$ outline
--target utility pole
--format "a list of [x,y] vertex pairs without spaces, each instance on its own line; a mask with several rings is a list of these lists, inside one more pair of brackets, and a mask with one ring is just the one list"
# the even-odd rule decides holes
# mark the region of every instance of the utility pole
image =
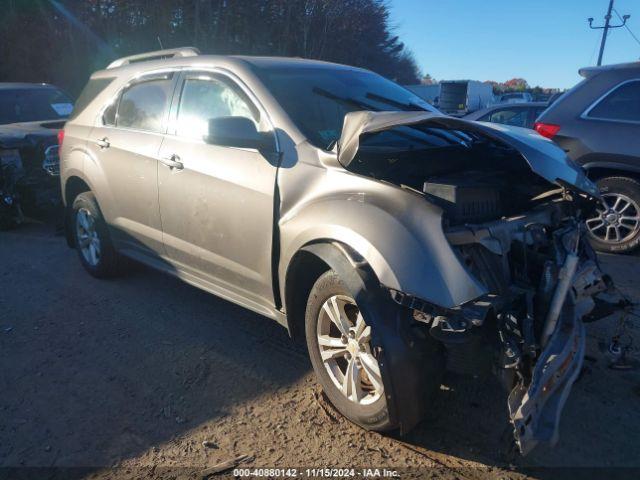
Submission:
[[624,15],[622,23],[618,25],[611,25],[610,23],[612,11],[613,10],[614,0],[610,0],[607,12],[605,16],[605,22],[604,26],[600,26],[594,27],[592,24],[594,20],[593,18],[588,18],[589,25],[591,29],[603,29],[602,38],[598,58],[597,64],[599,67],[602,63],[602,59],[609,29],[619,28],[625,25],[627,20],[630,18],[630,15]]

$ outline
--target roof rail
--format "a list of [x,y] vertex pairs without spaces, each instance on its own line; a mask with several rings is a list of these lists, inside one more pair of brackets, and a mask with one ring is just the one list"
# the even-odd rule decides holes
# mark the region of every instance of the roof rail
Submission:
[[138,62],[166,58],[199,56],[200,52],[196,47],[183,47],[180,48],[161,50],[138,54],[120,58],[114,61],[107,66],[107,69],[111,69]]

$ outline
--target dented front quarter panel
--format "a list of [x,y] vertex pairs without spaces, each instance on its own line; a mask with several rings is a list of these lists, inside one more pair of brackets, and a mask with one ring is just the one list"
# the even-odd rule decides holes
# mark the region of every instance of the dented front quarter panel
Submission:
[[[452,249],[442,230],[442,211],[425,200],[420,194],[348,172],[338,162],[335,154],[321,151],[306,143],[296,145],[297,161],[294,168],[289,168],[285,162],[279,171],[281,257],[279,265],[279,277],[285,280],[287,267],[296,253],[307,244],[322,241],[337,241],[347,244],[367,261],[382,284],[446,308],[450,308],[474,299],[486,293],[486,289],[466,270]],[[284,282],[281,282],[281,294],[284,299]]]

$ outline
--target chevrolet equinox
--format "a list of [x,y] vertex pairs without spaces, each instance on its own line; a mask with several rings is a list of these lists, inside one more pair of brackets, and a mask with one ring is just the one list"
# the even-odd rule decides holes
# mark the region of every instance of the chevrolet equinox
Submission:
[[200,55],[194,48],[185,48],[125,57],[92,75],[61,135],[61,182],[66,211],[67,238],[88,273],[101,279],[122,272],[124,256],[174,275],[191,284],[282,323],[294,338],[304,338],[316,376],[333,405],[352,421],[370,430],[410,430],[424,415],[446,369],[476,375],[496,371],[508,394],[508,410],[517,446],[524,455],[540,442],[556,442],[561,409],[582,366],[585,346],[584,318],[593,319],[601,294],[613,288],[586,239],[584,221],[599,204],[599,190],[558,147],[532,130],[468,121],[442,115],[406,89],[365,69],[302,59]]

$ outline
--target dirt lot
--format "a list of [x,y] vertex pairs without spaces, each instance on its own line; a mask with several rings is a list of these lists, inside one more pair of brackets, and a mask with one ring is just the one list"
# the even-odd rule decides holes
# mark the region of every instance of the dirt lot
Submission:
[[[611,476],[611,466],[620,478],[640,478],[640,372],[608,370],[606,358],[597,346],[614,331],[614,318],[589,325],[589,346],[585,372],[568,401],[562,423],[561,440],[555,448],[540,448],[526,458],[508,462],[501,439],[506,427],[506,401],[494,383],[448,377],[428,418],[402,442],[365,431],[336,416],[322,401],[303,348],[292,343],[284,329],[262,317],[161,274],[142,268],[117,281],[98,281],[86,275],[75,255],[47,225],[27,225],[16,231],[0,233],[0,467],[0,477],[75,478],[201,478],[203,470],[243,454],[250,457],[243,467],[392,467],[407,475],[453,478],[555,478],[573,473]],[[602,261],[623,290],[640,301],[639,258],[607,256]],[[71,467],[67,470],[10,469],[6,467]],[[591,467],[586,469],[556,470],[547,467]]]

